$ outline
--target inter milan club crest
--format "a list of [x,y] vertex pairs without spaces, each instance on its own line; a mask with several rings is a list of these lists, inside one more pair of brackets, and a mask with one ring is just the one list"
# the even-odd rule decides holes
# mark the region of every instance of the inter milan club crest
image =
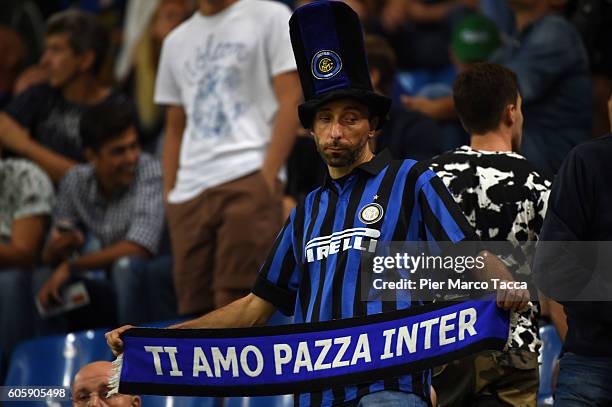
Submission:
[[342,62],[339,56],[336,52],[328,50],[324,50],[316,53],[312,59],[311,68],[313,76],[318,79],[330,79],[339,73],[342,68]]
[[359,215],[359,219],[365,224],[372,224],[378,222],[383,216],[384,212],[382,206],[376,203],[371,203],[366,205],[360,210]]

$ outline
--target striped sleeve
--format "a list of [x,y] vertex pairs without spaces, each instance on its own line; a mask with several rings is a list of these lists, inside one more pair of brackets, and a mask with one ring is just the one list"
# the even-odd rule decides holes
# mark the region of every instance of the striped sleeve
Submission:
[[449,241],[455,243],[462,241],[477,241],[479,240],[474,230],[442,181],[437,175],[430,170],[426,170],[421,176],[426,178],[426,182],[422,182],[418,195],[419,206],[422,212],[421,215],[427,235],[427,240],[444,241]]
[[295,306],[297,292],[299,284],[299,271],[294,249],[294,235],[295,209],[294,209],[277,238],[265,262],[259,271],[259,275],[253,288],[252,293],[276,306],[284,315],[293,315]]

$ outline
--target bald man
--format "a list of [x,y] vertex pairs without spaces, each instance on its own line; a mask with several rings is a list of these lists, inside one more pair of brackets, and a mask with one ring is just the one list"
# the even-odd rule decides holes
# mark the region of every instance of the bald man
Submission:
[[109,398],[106,397],[109,389],[108,385],[112,370],[112,362],[100,361],[88,364],[81,368],[74,378],[72,389],[72,396],[73,406],[77,407],[96,406],[131,407],[140,407],[141,403],[140,397],[136,396],[117,394]]

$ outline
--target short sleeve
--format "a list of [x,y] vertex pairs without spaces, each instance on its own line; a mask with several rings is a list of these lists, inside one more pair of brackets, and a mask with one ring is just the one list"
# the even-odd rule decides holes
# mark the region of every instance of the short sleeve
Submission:
[[447,241],[455,243],[465,240],[468,241],[477,241],[479,240],[474,230],[465,217],[463,213],[440,178],[432,170],[427,170],[420,176],[425,178],[418,192],[418,198],[421,214],[426,236],[426,240],[441,241]]
[[5,109],[4,112],[23,127],[28,128],[32,128],[37,114],[37,109],[41,102],[46,101],[46,98],[43,86],[46,85],[36,85],[27,89],[12,100]]
[[159,66],[156,79],[155,88],[155,103],[165,105],[182,105],[184,104],[181,97],[181,92],[178,80],[173,69],[174,56],[173,55],[173,43],[172,41],[175,37],[170,34],[166,39],[163,44],[161,52]]
[[39,168],[33,164],[27,162],[23,162],[23,166],[18,172],[17,179],[21,190],[19,196],[19,200],[16,204],[17,209],[14,216],[15,220],[34,216],[51,216],[54,197],[53,186],[48,176]]
[[293,315],[299,283],[299,273],[298,264],[295,257],[293,235],[293,226],[295,218],[295,208],[277,237],[277,238],[265,262],[261,268],[256,282],[252,290],[253,294],[271,303],[286,315]]
[[164,223],[163,190],[161,167],[158,161],[150,157],[141,157],[142,173],[142,178],[139,179],[136,188],[134,209],[126,236],[125,240],[133,242],[145,248],[153,255],[157,254],[163,231]]
[[289,30],[289,20],[291,16],[289,9],[286,6],[278,4],[276,12],[271,15],[271,20],[267,26],[266,41],[266,46],[265,50],[270,70],[271,76],[275,76],[282,73],[296,70],[296,64],[291,44]]

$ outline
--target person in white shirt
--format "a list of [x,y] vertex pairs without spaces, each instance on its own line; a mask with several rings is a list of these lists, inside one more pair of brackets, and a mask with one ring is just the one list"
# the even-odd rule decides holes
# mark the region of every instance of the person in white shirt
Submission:
[[267,0],[200,0],[199,10],[189,19],[173,31],[164,41],[156,85],[155,102],[167,106],[163,161],[164,187],[174,260],[174,275],[180,313],[184,315],[198,313],[224,305],[246,294],[254,282],[258,269],[281,226],[282,216],[282,192],[278,174],[292,147],[298,124],[296,108],[301,99],[301,92],[289,35],[290,10],[280,3]]

